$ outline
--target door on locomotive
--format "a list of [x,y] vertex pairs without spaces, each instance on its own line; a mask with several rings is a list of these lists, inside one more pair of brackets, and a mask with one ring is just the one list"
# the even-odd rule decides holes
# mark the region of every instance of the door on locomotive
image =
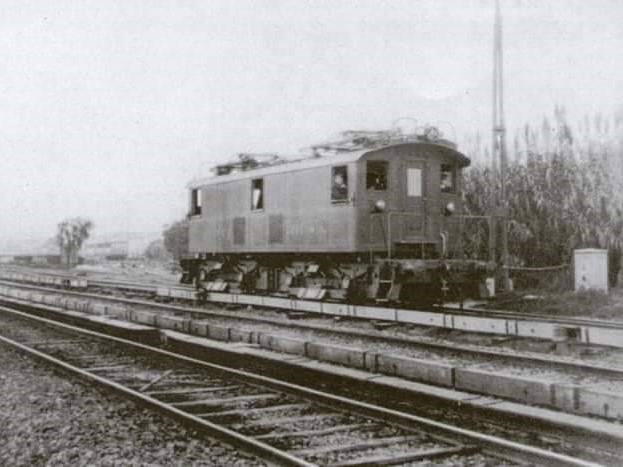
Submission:
[[402,233],[401,241],[405,242],[421,242],[426,235],[426,222],[427,208],[426,185],[426,162],[419,160],[412,160],[406,159],[403,164],[403,174],[404,183],[402,191],[403,195],[403,200]]

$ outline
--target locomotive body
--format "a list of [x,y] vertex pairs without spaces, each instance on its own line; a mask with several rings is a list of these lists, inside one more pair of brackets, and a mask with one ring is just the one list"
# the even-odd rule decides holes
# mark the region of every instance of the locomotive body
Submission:
[[414,301],[431,301],[452,290],[470,287],[483,278],[483,265],[461,259],[459,221],[461,214],[461,171],[470,161],[449,142],[412,141],[344,152],[222,174],[193,182],[190,186],[189,257],[182,261],[184,272],[182,282],[195,282],[199,287],[209,291],[251,292],[295,295],[300,298],[317,300],[330,299],[353,302]]

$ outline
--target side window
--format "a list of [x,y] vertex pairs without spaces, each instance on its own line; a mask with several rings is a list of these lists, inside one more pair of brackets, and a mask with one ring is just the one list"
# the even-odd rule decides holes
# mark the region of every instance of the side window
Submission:
[[202,207],[202,196],[201,189],[191,189],[191,205],[190,216],[197,216],[201,215]]
[[455,173],[453,165],[447,164],[442,164],[440,174],[440,186],[441,192],[446,193],[455,193]]
[[348,177],[347,166],[336,166],[332,168],[332,181],[331,202],[340,202],[347,201],[348,197]]
[[253,179],[252,184],[251,195],[252,193],[251,208],[253,210],[262,210],[264,207],[264,194],[263,179]]
[[366,167],[366,188],[369,190],[383,191],[387,189],[387,181],[388,161],[368,161]]

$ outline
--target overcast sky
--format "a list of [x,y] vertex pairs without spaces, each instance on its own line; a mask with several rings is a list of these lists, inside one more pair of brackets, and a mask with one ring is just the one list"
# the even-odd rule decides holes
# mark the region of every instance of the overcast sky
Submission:
[[[160,230],[162,225],[182,217],[186,211],[186,183],[199,172],[242,151],[292,153],[346,129],[388,129],[396,119],[407,117],[424,122],[449,121],[459,141],[477,131],[488,135],[491,127],[491,100],[493,0],[333,0],[329,1],[227,0],[40,0],[1,0],[0,27],[0,238],[19,237],[34,233],[52,237],[57,223],[67,216],[90,216],[99,232]],[[600,111],[608,115],[623,103],[623,2],[619,0],[501,0],[504,19],[506,115],[508,130],[551,114],[555,103],[565,105],[572,119]]]

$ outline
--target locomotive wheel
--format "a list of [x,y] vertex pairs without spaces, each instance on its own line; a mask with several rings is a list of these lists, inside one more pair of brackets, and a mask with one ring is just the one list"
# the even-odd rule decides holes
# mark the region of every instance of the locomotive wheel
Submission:
[[254,293],[256,288],[256,275],[255,271],[251,271],[251,272],[243,274],[243,276],[240,284],[240,288],[242,292],[247,293]]
[[363,279],[354,279],[350,281],[346,294],[346,301],[351,304],[358,305],[362,305],[366,303],[368,299],[367,294],[367,284],[365,278]]
[[412,284],[403,284],[400,295],[400,302],[408,305],[429,306],[439,302],[440,298],[440,287],[437,287],[433,284],[425,284],[419,283],[415,284],[411,283]]

